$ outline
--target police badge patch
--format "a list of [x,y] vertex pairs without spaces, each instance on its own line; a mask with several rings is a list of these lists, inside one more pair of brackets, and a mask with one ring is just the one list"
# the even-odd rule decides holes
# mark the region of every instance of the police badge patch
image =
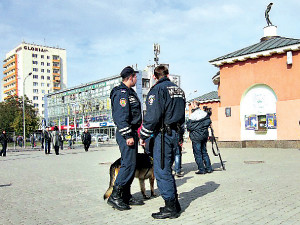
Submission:
[[155,99],[155,95],[150,95],[148,99],[149,106],[150,105],[152,105]]
[[123,107],[127,106],[126,105],[126,99],[125,98],[121,98],[120,101],[120,105]]

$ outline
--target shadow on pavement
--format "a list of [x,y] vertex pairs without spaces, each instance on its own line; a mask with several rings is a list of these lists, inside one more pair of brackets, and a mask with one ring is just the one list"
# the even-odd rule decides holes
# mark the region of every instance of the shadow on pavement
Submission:
[[[194,172],[198,171],[197,165],[196,162],[191,162],[193,163],[188,163],[182,164],[182,170],[184,173],[184,175],[188,174],[189,172],[194,171]],[[212,166],[213,170],[216,171],[223,171],[221,164],[222,163],[213,163]],[[223,162],[226,167],[226,161],[223,161]]]
[[215,191],[220,185],[212,181],[208,182],[206,182],[205,185],[200,186],[196,187],[192,190],[188,192],[185,192],[179,193],[179,201],[181,205],[183,213],[190,205],[191,203],[192,202],[198,198],[202,197],[207,194]]
[[0,189],[2,187],[8,187],[12,185],[11,182],[10,184],[6,184],[0,185]]

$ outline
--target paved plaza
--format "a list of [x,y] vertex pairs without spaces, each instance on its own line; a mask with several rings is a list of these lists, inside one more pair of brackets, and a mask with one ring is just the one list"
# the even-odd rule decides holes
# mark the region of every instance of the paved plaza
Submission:
[[[178,219],[156,220],[152,219],[151,214],[164,204],[155,183],[155,190],[159,197],[147,200],[143,206],[133,206],[131,210],[122,212],[112,209],[103,199],[103,195],[109,184],[109,166],[120,156],[117,145],[113,142],[92,146],[89,152],[85,152],[81,146],[71,150],[65,148],[58,157],[54,154],[45,155],[43,151],[33,150],[8,151],[7,157],[0,157],[0,224],[8,225],[13,224],[26,224],[30,225],[41,224],[89,224],[138,224],[227,224],[271,224],[300,224],[300,149],[220,149],[227,171],[221,171],[219,158],[212,155],[210,144],[208,146],[214,170],[213,174],[197,175],[193,172],[197,170],[193,156],[190,142],[184,144],[183,165],[184,177],[176,179],[179,195],[179,200],[183,209],[182,215]],[[139,188],[139,181],[135,179],[132,186],[132,193],[137,198],[142,198]],[[147,194],[150,194],[148,181],[146,181]]]

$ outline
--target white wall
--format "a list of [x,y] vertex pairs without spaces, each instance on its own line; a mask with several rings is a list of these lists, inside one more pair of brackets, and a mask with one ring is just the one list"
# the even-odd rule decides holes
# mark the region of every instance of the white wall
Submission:
[[259,115],[264,115],[272,113],[276,113],[276,106],[277,98],[275,93],[269,86],[262,84],[256,84],[245,91],[244,95],[242,97],[240,107],[241,132],[241,140],[277,140],[277,129],[267,129],[267,132],[264,134],[255,132],[254,130],[246,130],[244,121],[245,115],[248,116],[252,114]]

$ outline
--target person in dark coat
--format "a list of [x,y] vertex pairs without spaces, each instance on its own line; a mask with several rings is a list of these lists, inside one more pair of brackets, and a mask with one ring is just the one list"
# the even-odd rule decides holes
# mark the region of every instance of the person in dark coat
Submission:
[[209,156],[207,152],[207,150],[206,146],[209,134],[208,129],[211,123],[210,115],[206,112],[200,109],[200,108],[197,103],[192,103],[192,113],[190,116],[189,120],[187,122],[187,129],[190,133],[189,135],[192,142],[192,146],[195,160],[197,164],[198,168],[197,172],[194,173],[198,174],[202,174],[209,173],[213,172]]
[[6,152],[8,140],[6,133],[5,129],[4,131],[3,129],[1,136],[0,135],[0,139],[2,146],[2,150],[0,152],[0,156],[6,157]]
[[84,129],[86,130],[84,131],[81,137],[82,141],[82,142],[84,146],[85,151],[87,152],[91,143],[91,136],[89,132],[88,133],[88,129]]
[[172,168],[175,158],[175,154],[178,149],[180,140],[180,129],[185,120],[185,107],[186,103],[184,91],[168,79],[169,71],[167,67],[163,65],[160,65],[155,68],[154,73],[155,78],[157,81],[153,87],[150,90],[147,96],[146,107],[146,113],[143,119],[143,124],[140,132],[141,144],[142,146],[146,146],[146,139],[153,137],[154,139],[153,156],[153,162],[154,172],[158,188],[165,203],[165,207],[160,207],[159,212],[155,213],[152,213],[152,218],[157,219],[176,218],[180,216],[181,212],[181,207],[178,198],[177,188],[175,180],[172,174]]
[[128,66],[123,69],[121,73],[122,81],[120,85],[113,88],[110,94],[112,109],[112,116],[117,128],[116,135],[116,140],[119,146],[121,157],[121,167],[117,176],[115,182],[111,196],[108,199],[107,203],[118,210],[128,210],[132,208],[128,205],[144,205],[143,201],[134,198],[131,194],[131,185],[134,178],[138,148],[138,136],[137,131],[141,124],[142,120],[141,103],[136,93],[133,88],[136,84],[137,80],[137,73],[132,67]]
[[47,127],[46,130],[42,131],[44,132],[43,137],[44,135],[45,144],[44,142],[45,154],[50,154],[51,142],[52,137],[50,132],[48,131],[49,129],[49,127]]
[[56,125],[54,128],[54,134],[52,140],[53,147],[55,151],[55,154],[58,155],[59,155],[59,149],[61,140],[61,136],[60,136],[58,127]]

